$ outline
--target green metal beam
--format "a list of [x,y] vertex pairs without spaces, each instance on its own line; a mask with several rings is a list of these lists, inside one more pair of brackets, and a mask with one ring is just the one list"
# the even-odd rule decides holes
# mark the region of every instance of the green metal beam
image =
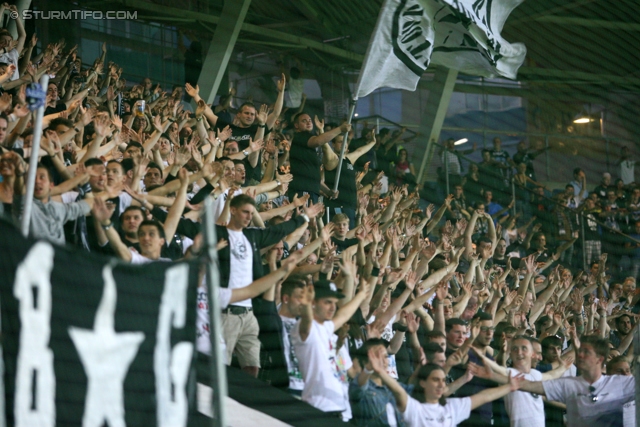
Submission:
[[568,17],[554,15],[550,16],[542,16],[535,19],[536,21],[541,22],[565,25],[582,26],[592,28],[603,28],[616,30],[631,31],[635,32],[640,30],[640,24],[636,23],[632,23],[613,21],[590,19],[575,17]]
[[203,61],[202,68],[198,81],[198,85],[200,89],[200,96],[204,99],[207,104],[212,104],[216,95],[230,59],[243,23],[252,0],[225,0],[222,14],[217,26],[206,56]]
[[[284,32],[275,30],[261,26],[247,23],[243,23],[241,27],[241,31],[260,35],[262,37],[266,37],[292,43],[314,49],[318,51],[358,63],[362,63],[364,59],[364,55],[355,53],[320,42]],[[151,3],[139,0],[111,0],[109,1],[139,11],[145,11],[168,16],[178,16],[183,19],[192,19],[203,22],[218,25],[220,21],[220,17],[208,14],[170,7]]]
[[521,76],[537,76],[554,78],[559,79],[575,79],[591,81],[596,83],[605,82],[624,85],[640,85],[640,78],[634,77],[627,77],[615,75],[597,74],[582,71],[562,70],[533,67],[521,67],[518,72]]
[[427,166],[431,161],[436,142],[438,142],[451,97],[453,93],[458,73],[458,70],[439,68],[435,74],[433,82],[433,89],[430,90],[426,108],[421,120],[419,133],[422,135],[429,135],[421,163],[418,175],[417,182],[422,184]]

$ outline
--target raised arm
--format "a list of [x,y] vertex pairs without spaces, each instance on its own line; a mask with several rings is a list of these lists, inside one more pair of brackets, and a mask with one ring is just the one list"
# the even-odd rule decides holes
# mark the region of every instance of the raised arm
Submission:
[[267,119],[266,124],[269,129],[273,129],[277,120],[280,115],[282,111],[284,100],[284,93],[286,85],[286,78],[284,74],[282,74],[281,79],[277,83],[278,95],[272,112]]
[[407,393],[396,380],[389,376],[385,368],[383,356],[372,350],[369,351],[368,356],[371,366],[376,374],[380,377],[385,386],[389,388],[395,397],[397,409],[402,413],[404,413],[406,409],[409,397]]
[[168,242],[170,242],[175,233],[186,204],[187,194],[187,189],[189,184],[188,173],[186,169],[181,169],[178,175],[179,177],[180,187],[176,194],[176,197],[168,212],[168,215],[164,222],[164,232]]
[[107,207],[105,202],[97,196],[94,201],[92,212],[94,219],[99,227],[96,227],[97,232],[100,228],[104,233],[104,238],[108,240],[116,255],[126,262],[130,262],[132,258],[132,254],[126,245],[122,241],[118,233],[113,226],[111,220],[112,210]]
[[334,317],[333,322],[336,330],[343,326],[353,315],[360,306],[364,300],[368,297],[368,293],[371,291],[370,286],[368,281],[363,281],[361,284],[361,289],[354,297],[351,301],[340,308]]
[[252,298],[262,294],[278,283],[284,280],[295,267],[298,262],[303,258],[299,252],[301,251],[296,251],[290,255],[287,259],[283,260],[280,268],[267,275],[264,276],[253,282],[248,286],[241,288],[233,289],[230,304]]
[[331,141],[337,136],[341,134],[346,133],[351,129],[351,125],[345,122],[340,126],[335,128],[330,131],[321,134],[310,138],[308,142],[308,147],[313,148],[319,147]]
[[485,404],[493,401],[505,396],[511,392],[515,391],[521,388],[521,384],[522,380],[517,377],[513,377],[509,376],[509,383],[498,387],[483,390],[482,392],[471,396],[471,410],[475,409]]

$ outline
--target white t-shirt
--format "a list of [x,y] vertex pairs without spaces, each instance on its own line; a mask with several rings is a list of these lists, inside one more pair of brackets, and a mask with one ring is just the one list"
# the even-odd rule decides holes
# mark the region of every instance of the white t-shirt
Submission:
[[[545,422],[544,407],[542,396],[518,390],[510,393],[504,397],[505,407],[510,419],[510,423],[511,427],[533,427],[544,426]],[[542,381],[542,372],[533,369],[528,373],[524,373],[524,378],[529,381]],[[513,377],[522,373],[514,368],[507,368]]]
[[[343,421],[348,422],[352,417],[352,411],[351,409],[348,395],[349,391],[349,384],[350,380],[347,372],[353,365],[353,363],[348,350],[348,344],[346,340],[336,353],[336,363],[338,371],[339,379],[343,386],[345,401],[345,410],[342,415]],[[333,339],[332,344],[335,350],[337,347],[338,336],[334,333],[332,337]]]
[[[393,338],[395,334],[395,331],[393,331],[393,324],[397,318],[395,314],[385,327],[381,334],[381,338],[390,342]],[[395,354],[388,354],[388,365],[387,372],[392,378],[397,379],[399,378],[395,356]],[[375,316],[372,316],[372,320],[370,322],[371,324],[375,320]]]
[[[196,347],[199,352],[209,355],[211,354],[210,329],[210,319],[208,295],[206,280],[206,275],[197,289],[196,328]],[[221,309],[227,308],[230,302],[232,295],[232,290],[227,288],[219,288],[219,303]],[[222,357],[226,359],[226,344],[222,335],[220,337],[221,351]],[[224,360],[224,363],[228,364],[228,360]]]
[[0,55],[0,61],[9,64],[14,64],[15,68],[14,74],[10,77],[9,81],[13,81],[19,79],[20,77],[18,65],[19,55],[18,50],[15,48],[10,51]]
[[168,258],[163,258],[161,257],[156,260],[153,260],[142,255],[138,253],[135,249],[131,248],[129,248],[129,250],[132,256],[130,263],[133,264],[144,264],[156,261],[169,262],[173,261],[172,260]]
[[297,319],[287,317],[280,315],[283,325],[283,336],[284,352],[287,364],[289,377],[289,387],[290,389],[302,391],[304,388],[304,381],[301,374],[298,361],[293,347],[291,344],[291,334],[293,329],[298,321]]
[[[583,377],[569,377],[546,381],[542,383],[547,399],[565,403],[567,407],[567,415],[568,427],[613,427],[622,425],[623,405],[634,400],[635,388],[634,376],[610,376],[602,375],[597,381],[590,385]],[[592,396],[597,396],[597,402],[593,401]],[[594,388],[593,392],[589,392],[589,386]]]
[[635,160],[625,160],[620,163],[620,177],[625,185],[628,185],[634,182],[635,179],[634,174]]
[[[253,280],[253,252],[249,241],[242,231],[234,231],[228,229],[230,253],[230,263],[229,289],[236,289],[245,287],[251,284]],[[251,298],[234,303],[234,305],[245,307],[252,307]]]
[[285,100],[287,107],[292,108],[296,108],[300,107],[302,100],[302,96],[304,89],[304,79],[298,79],[290,78],[288,82],[288,99]]
[[333,321],[327,321],[321,324],[313,320],[307,340],[303,342],[300,337],[300,327],[301,321],[297,322],[291,333],[291,340],[305,384],[301,399],[323,412],[345,411],[345,401],[344,390],[340,381],[336,361],[336,353],[332,343],[332,337],[335,327]]
[[454,427],[469,417],[471,412],[471,400],[469,397],[461,398],[447,398],[445,407],[439,404],[421,403],[414,399],[409,397],[403,417],[408,427]]

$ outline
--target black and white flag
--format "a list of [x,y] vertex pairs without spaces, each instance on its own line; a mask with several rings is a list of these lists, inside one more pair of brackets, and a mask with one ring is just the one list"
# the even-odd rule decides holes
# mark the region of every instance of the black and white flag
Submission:
[[526,56],[526,49],[523,43],[509,43],[500,34],[509,14],[525,0],[385,0],[366,54],[356,87],[355,98],[364,97],[379,87],[387,87],[414,91],[423,72],[431,62],[468,74],[489,77],[501,76],[514,79]]
[[19,232],[4,221],[0,222],[0,297],[4,393],[0,393],[6,425],[25,427],[81,426],[85,427],[120,426],[186,426],[194,415],[194,399],[196,386],[192,361],[194,357],[197,267],[186,263],[153,263],[142,266],[125,265],[75,249],[57,247],[45,242],[23,239]]

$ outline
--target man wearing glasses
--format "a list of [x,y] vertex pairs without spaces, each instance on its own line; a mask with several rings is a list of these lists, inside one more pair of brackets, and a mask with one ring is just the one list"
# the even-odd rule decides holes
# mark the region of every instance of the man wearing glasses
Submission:
[[634,400],[635,382],[634,377],[617,375],[609,376],[603,375],[604,362],[608,359],[609,348],[608,341],[595,336],[586,336],[581,339],[581,346],[577,353],[576,364],[582,375],[576,377],[568,377],[552,380],[531,382],[526,380],[521,383],[520,390],[543,395],[551,400],[563,402],[567,405],[567,427],[611,427],[623,425],[623,405]]

